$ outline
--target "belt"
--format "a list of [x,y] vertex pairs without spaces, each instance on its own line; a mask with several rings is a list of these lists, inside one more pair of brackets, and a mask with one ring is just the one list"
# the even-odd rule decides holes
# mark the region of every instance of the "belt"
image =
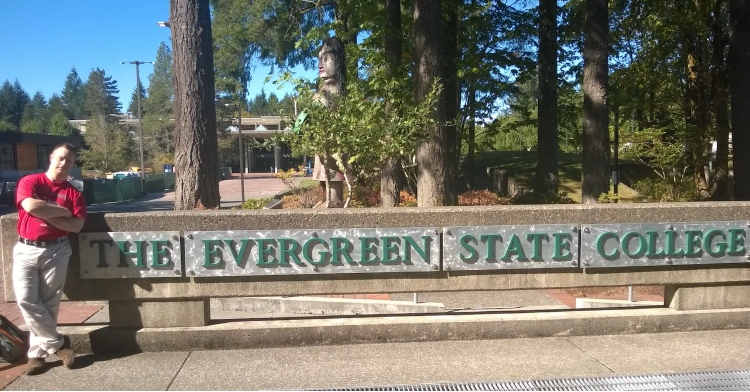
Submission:
[[43,240],[30,240],[19,236],[18,239],[19,242],[24,244],[41,248],[45,248],[56,244],[64,242],[68,240],[68,236],[60,237],[55,239]]

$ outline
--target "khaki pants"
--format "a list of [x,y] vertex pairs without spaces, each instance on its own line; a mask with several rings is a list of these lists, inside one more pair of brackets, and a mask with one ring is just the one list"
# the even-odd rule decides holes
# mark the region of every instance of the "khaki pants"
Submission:
[[57,331],[57,320],[67,272],[67,267],[72,251],[68,240],[45,248],[40,248],[20,243],[16,244],[13,250],[13,282],[16,299],[26,324],[30,332],[30,347],[28,353],[28,358],[44,358],[60,349],[63,343],[63,338]]

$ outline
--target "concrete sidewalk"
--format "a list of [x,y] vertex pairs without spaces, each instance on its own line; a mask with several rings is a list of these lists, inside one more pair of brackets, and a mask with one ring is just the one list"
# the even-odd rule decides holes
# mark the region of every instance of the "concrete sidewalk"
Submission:
[[597,376],[656,374],[695,371],[750,369],[750,329],[693,332],[599,336],[557,337],[548,338],[367,344],[330,346],[305,346],[285,348],[145,353],[118,357],[90,355],[78,356],[74,370],[65,369],[59,361],[50,362],[51,367],[46,373],[36,376],[22,376],[6,386],[4,390],[276,390],[344,388],[433,383],[458,383]]

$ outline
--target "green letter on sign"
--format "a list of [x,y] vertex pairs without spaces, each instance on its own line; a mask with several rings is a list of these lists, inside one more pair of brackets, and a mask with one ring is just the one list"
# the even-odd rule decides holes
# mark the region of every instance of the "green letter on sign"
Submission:
[[327,258],[330,252],[324,251],[319,251],[320,259],[315,261],[312,254],[312,251],[318,243],[319,244],[325,246],[327,245],[326,241],[320,238],[314,237],[309,239],[304,243],[303,248],[303,255],[306,261],[312,265],[316,266],[319,265],[323,265],[327,262]]
[[475,248],[471,244],[471,242],[476,242],[476,238],[470,235],[462,235],[459,240],[460,245],[469,252],[469,255],[467,256],[462,253],[459,254],[459,258],[464,262],[474,262],[478,257],[478,253]]
[[[216,246],[221,245],[221,240],[203,240],[205,254],[203,267],[207,268],[216,267],[220,266],[223,260],[218,254],[218,249],[215,248]],[[220,259],[215,262],[213,260],[214,257],[218,257]]]
[[108,266],[106,262],[105,250],[103,244],[109,244],[110,246],[115,242],[111,240],[93,240],[89,243],[92,248],[95,244],[98,245],[99,255],[99,262],[96,268],[107,268]]
[[744,241],[745,231],[742,229],[728,229],[729,235],[728,244],[729,248],[728,249],[727,254],[732,255],[741,255],[745,253]]
[[[571,233],[552,233],[554,240],[554,253],[552,257],[555,260],[568,260],[572,259],[572,253],[570,250],[570,242],[572,239]],[[568,251],[565,253],[561,252],[564,250]]]
[[[381,239],[383,244],[382,253],[382,264],[399,264],[401,260],[399,253],[400,237],[392,236],[383,236]],[[395,254],[395,258],[390,258]]]
[[[171,243],[167,240],[158,240],[151,242],[152,250],[152,260],[151,267],[155,268],[159,268],[168,267],[173,263],[167,254],[168,246]],[[166,258],[165,262],[161,262],[161,258]]]
[[242,238],[239,253],[233,245],[233,240],[229,239],[229,240],[225,239],[224,242],[230,250],[231,253],[237,266],[241,267],[247,247],[247,244],[252,240],[248,239],[243,239]]
[[429,263],[427,252],[431,240],[430,236],[422,236],[424,248],[421,248],[418,246],[413,238],[406,236],[403,238],[405,243],[404,250],[404,262],[411,263],[411,250],[413,249],[424,261]]
[[336,265],[343,265],[341,259],[342,255],[344,259],[349,265],[355,264],[349,252],[353,247],[352,243],[346,238],[342,237],[331,237],[331,264]]
[[531,258],[534,259],[540,259],[543,257],[541,253],[543,240],[548,240],[548,235],[545,233],[526,233],[526,239],[532,243],[533,251]]
[[685,230],[684,232],[686,237],[685,242],[685,257],[699,257],[702,255],[701,242],[702,230]]
[[[256,265],[265,267],[274,265],[279,261],[274,257],[272,244],[273,245],[275,241],[273,238],[258,238],[254,241],[256,241],[258,252],[258,260]],[[270,254],[271,259],[267,261],[267,259]],[[269,249],[269,245],[271,246]]]
[[619,250],[615,246],[615,250],[610,254],[605,253],[605,246],[606,241],[610,238],[615,239],[619,244],[619,238],[616,233],[608,232],[604,232],[597,237],[596,244],[596,248],[599,255],[604,258],[609,259],[615,259],[619,258]]
[[[360,264],[365,265],[369,265],[378,264],[379,260],[376,251],[376,246],[379,240],[375,237],[361,237],[360,240],[361,249],[361,253]],[[374,255],[375,257],[371,259],[368,259],[370,254]]]
[[[285,266],[289,265],[288,258],[291,258],[297,265],[302,266],[306,265],[298,258],[297,252],[300,247],[299,243],[295,239],[287,238],[280,238],[276,241],[278,241],[280,251],[279,262],[279,266]],[[293,246],[291,248],[287,247],[287,242]]]
[[[722,230],[716,229],[712,229],[705,233],[703,240],[705,249],[708,254],[714,257],[723,257],[727,249],[726,235]],[[717,236],[721,236],[722,241],[716,243],[715,249],[712,245],[712,240]]]
[[[641,233],[637,232],[628,232],[623,235],[621,243],[622,248],[623,252],[629,257],[634,259],[638,259],[642,257],[646,254],[647,248],[647,244],[646,239]],[[639,244],[635,252],[631,252],[629,244],[632,238],[637,238]]]
[[116,241],[120,250],[120,262],[118,267],[129,267],[126,260],[128,256],[135,256],[136,260],[135,267],[145,267],[143,257],[143,253],[142,244],[146,241],[140,240],[131,241],[135,244],[135,251],[131,251],[129,252],[125,250],[125,245],[129,243],[129,241]]
[[511,253],[515,254],[519,260],[527,260],[524,250],[521,244],[520,240],[514,232],[509,240],[507,245],[506,250],[501,259],[508,259],[511,257]]

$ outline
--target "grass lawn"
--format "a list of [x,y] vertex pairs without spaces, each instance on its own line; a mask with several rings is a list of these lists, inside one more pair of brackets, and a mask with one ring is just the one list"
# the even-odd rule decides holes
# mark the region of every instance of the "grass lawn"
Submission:
[[[491,151],[478,154],[475,164],[477,168],[498,167],[506,170],[515,180],[531,189],[537,161],[537,151]],[[579,154],[560,153],[558,157],[559,192],[567,192],[569,197],[577,202],[581,201],[581,158]],[[643,202],[642,197],[632,189],[621,183],[618,186],[618,192],[621,202]],[[610,190],[614,191],[611,185]]]

